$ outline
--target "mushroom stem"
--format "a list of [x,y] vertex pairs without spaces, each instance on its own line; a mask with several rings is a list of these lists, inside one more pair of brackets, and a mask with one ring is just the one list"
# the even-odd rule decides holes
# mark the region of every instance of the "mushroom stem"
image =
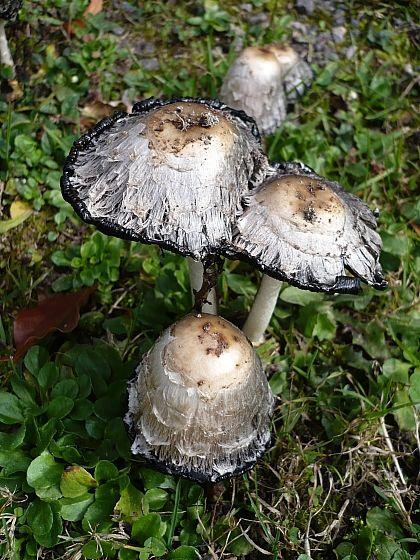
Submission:
[[[190,277],[190,281],[193,299],[194,300],[196,299],[195,295],[202,291],[203,286],[204,272],[205,272],[203,264],[201,261],[196,261],[190,257],[188,257],[188,264]],[[216,287],[212,287],[208,294],[205,297],[205,301],[202,305],[201,312],[217,315],[218,313],[218,300]]]
[[269,324],[277,302],[279,292],[282,286],[282,282],[266,275],[263,275],[259,289],[250,312],[242,330],[252,343],[261,343],[264,339],[264,333]]
[[0,61],[1,63],[12,67],[14,73],[14,64],[13,60],[8,44],[5,31],[5,20],[0,20]]

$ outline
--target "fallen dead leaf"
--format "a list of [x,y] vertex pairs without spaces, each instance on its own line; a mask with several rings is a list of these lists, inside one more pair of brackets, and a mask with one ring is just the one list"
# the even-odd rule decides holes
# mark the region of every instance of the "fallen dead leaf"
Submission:
[[96,290],[98,283],[96,283],[91,287],[83,288],[76,292],[64,295],[48,298],[44,300],[35,307],[22,310],[18,314],[14,323],[14,338],[16,351],[13,357],[13,362],[17,363],[18,359],[32,346],[48,334],[56,330],[63,332],[69,332],[76,327],[80,318],[80,308],[92,292]]
[[101,12],[103,8],[103,0],[91,0],[89,5],[86,9],[83,14],[83,20],[82,18],[72,21],[74,22],[65,23],[64,26],[65,31],[69,34],[74,34],[75,28],[82,28],[86,27],[86,22],[85,20],[89,14],[95,15]]

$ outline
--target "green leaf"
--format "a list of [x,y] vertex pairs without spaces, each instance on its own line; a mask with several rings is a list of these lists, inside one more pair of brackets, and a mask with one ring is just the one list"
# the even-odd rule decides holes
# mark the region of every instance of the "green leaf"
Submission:
[[36,406],[35,398],[36,394],[36,390],[34,386],[30,385],[26,380],[20,378],[16,375],[11,376],[11,386],[14,392],[23,405],[30,407]]
[[82,553],[85,558],[89,560],[90,559],[99,559],[103,558],[104,555],[103,550],[99,543],[98,543],[94,540],[92,540],[83,545],[82,549]]
[[26,472],[28,468],[31,463],[31,459],[21,450],[17,450],[13,451],[8,450],[0,449],[0,466],[3,467],[2,476],[9,476],[17,472]]
[[65,396],[58,396],[49,403],[46,413],[49,418],[56,418],[61,419],[67,416],[71,411],[74,405],[74,401],[70,398]]
[[390,534],[397,539],[403,539],[405,535],[399,524],[398,519],[392,512],[386,509],[382,509],[378,507],[374,507],[367,512],[366,519],[367,525],[374,531],[379,531]]
[[373,533],[372,528],[368,526],[365,526],[360,529],[358,536],[357,545],[357,554],[358,558],[363,559],[367,559],[371,558],[372,547],[373,543]]
[[125,425],[121,417],[112,419],[108,422],[105,431],[104,436],[110,440],[116,443],[116,447],[118,452],[121,457],[126,458],[130,458],[132,454],[131,451],[131,443],[128,437]]
[[112,463],[106,460],[102,460],[97,463],[95,470],[94,475],[95,480],[99,483],[118,477],[119,472],[116,466]]
[[153,488],[148,490],[145,495],[149,504],[149,508],[153,511],[160,510],[165,504],[169,498],[169,494],[165,491],[159,488]]
[[408,363],[394,358],[389,359],[385,360],[382,369],[383,374],[390,379],[395,382],[400,383],[408,383],[408,373],[412,365]]
[[23,423],[24,419],[22,405],[19,399],[13,394],[4,392],[0,392],[0,421],[6,424],[10,424]]
[[392,410],[392,413],[398,425],[401,430],[414,431],[416,427],[415,419],[414,415],[416,414],[411,403],[408,387],[403,387],[396,390],[393,396],[392,403],[393,407],[398,407],[402,405],[408,405],[401,408],[397,408],[396,410]]
[[414,372],[410,377],[410,383],[409,394],[412,401],[420,403],[420,368],[416,368]]
[[115,418],[124,416],[125,410],[125,395],[116,395],[112,397],[110,396],[100,398],[95,402],[93,408],[95,415],[106,422],[107,422]]
[[180,536],[179,537],[181,545],[195,546],[199,546],[203,541],[201,536],[197,532],[197,522],[192,520],[182,520],[181,523],[182,528],[180,532]]
[[40,388],[45,392],[47,390],[53,387],[56,383],[58,379],[59,375],[59,371],[56,365],[52,362],[47,362],[41,369],[36,377],[37,377]]
[[322,301],[324,299],[324,295],[320,293],[306,291],[300,289],[293,286],[287,286],[280,294],[280,299],[288,303],[295,304],[303,306],[308,304],[312,302]]
[[198,551],[194,547],[182,545],[173,551],[169,552],[166,556],[167,560],[196,560],[200,558]]
[[[42,546],[47,548],[51,548],[57,544],[59,539],[59,535],[62,534],[62,524],[61,517],[59,513],[59,504],[56,502],[47,503],[40,500],[36,500],[31,504],[37,504],[32,514],[34,526],[33,531],[33,535],[36,541]],[[41,514],[39,519],[35,519],[40,514]],[[50,514],[52,514],[52,524],[51,519]],[[43,523],[43,521],[47,521],[47,523]]]
[[68,257],[64,251],[58,251],[54,253],[53,253],[51,257],[52,262],[56,265],[59,266],[71,266],[71,261],[72,259]]
[[143,485],[145,490],[158,487],[163,488],[174,490],[176,489],[176,484],[173,477],[148,468],[141,468],[140,473],[143,480]]
[[253,545],[243,536],[240,536],[231,541],[226,547],[226,549],[236,555],[246,555],[253,551],[254,549]]
[[70,417],[75,420],[86,420],[93,412],[93,403],[89,400],[85,398],[81,398],[74,401],[74,405],[70,413]]
[[162,522],[160,515],[156,513],[150,513],[138,519],[133,525],[132,530],[132,538],[138,542],[142,546],[149,537],[154,537],[158,539],[162,537],[165,533],[166,529],[166,523]]
[[77,382],[73,379],[64,379],[55,385],[51,392],[51,398],[54,399],[55,397],[64,396],[69,398],[73,400],[77,397],[79,389]]
[[59,501],[61,507],[60,512],[61,515],[64,520],[74,522],[82,520],[89,506],[93,503],[94,499],[94,495],[86,493],[74,498],[61,498]]
[[27,512],[27,520],[28,524],[32,529],[36,533],[46,533],[51,530],[53,523],[53,512],[50,504],[37,498],[29,504]]
[[41,346],[32,346],[26,354],[24,361],[25,365],[31,373],[37,377],[38,373],[43,366],[47,363],[50,358],[47,350]]
[[166,553],[166,547],[163,541],[154,537],[149,537],[145,542],[145,547],[153,549],[152,550],[152,554],[156,557],[160,557],[164,554]]
[[333,340],[335,336],[336,330],[336,325],[332,318],[326,314],[320,313],[316,317],[316,322],[312,332],[312,336],[317,337],[320,341],[327,340]]
[[88,434],[95,439],[103,439],[106,423],[102,420],[93,416],[89,416],[86,420],[85,424]]
[[23,223],[26,219],[30,217],[33,211],[30,209],[28,209],[17,216],[17,217],[5,220],[0,220],[0,234],[4,234],[11,229],[16,227]]
[[119,511],[123,519],[132,525],[139,518],[149,513],[148,500],[146,499],[144,494],[137,489],[130,483],[121,493],[121,497],[114,508]]
[[36,436],[36,441],[37,451],[40,455],[50,444],[53,438],[57,433],[61,433],[63,429],[63,425],[59,420],[55,418],[51,418],[44,424],[40,426],[34,421],[34,429]]
[[113,482],[107,482],[98,487],[95,492],[95,500],[88,508],[83,519],[83,526],[85,530],[89,530],[90,527],[96,527],[97,532],[109,532],[113,524],[112,517],[115,506],[120,496],[120,490],[117,482],[111,481]]
[[4,433],[0,432],[0,451],[4,450],[7,451],[11,451],[15,449],[21,445],[24,440],[26,432],[26,421],[17,431],[10,433]]
[[91,474],[83,468],[79,466],[70,466],[65,469],[62,475],[60,483],[60,489],[64,497],[73,498],[83,495],[91,488],[96,488],[98,485],[97,481],[93,478]]
[[34,488],[36,493],[40,498],[47,499],[57,499],[61,497],[60,484],[62,474],[64,469],[64,465],[57,464],[52,456],[48,452],[43,452],[41,455],[32,461],[28,468],[27,475],[27,483]]

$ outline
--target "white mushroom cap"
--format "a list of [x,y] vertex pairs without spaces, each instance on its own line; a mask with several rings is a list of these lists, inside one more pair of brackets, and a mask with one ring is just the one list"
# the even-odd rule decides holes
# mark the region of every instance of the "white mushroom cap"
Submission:
[[146,354],[136,371],[136,377],[129,386],[129,411],[124,419],[133,438],[132,452],[146,457],[161,470],[195,480],[216,482],[221,479],[241,474],[254,466],[258,457],[264,453],[270,441],[270,424],[274,400],[259,359],[253,347],[239,329],[221,317],[207,314],[190,314],[164,331],[150,351]]
[[[378,260],[382,245],[380,236],[375,232],[376,220],[368,205],[353,195],[344,191],[338,183],[329,181],[319,176],[306,167],[291,163],[285,163],[249,197],[248,207],[238,219],[233,244],[237,258],[248,262],[269,276],[286,281],[300,288],[315,291],[354,293],[360,292],[360,280],[380,290],[387,288]],[[346,276],[346,269],[357,277]]]
[[275,55],[264,47],[248,47],[242,52],[229,69],[225,77],[218,97],[230,107],[243,110],[249,115],[254,118],[260,131],[264,134],[271,134],[281,125],[286,115],[286,101],[282,81],[281,68]]
[[240,198],[251,188],[262,182],[268,162],[262,151],[258,134],[254,121],[241,112],[230,109],[219,102],[181,98],[167,102],[151,99],[135,105],[132,114],[116,113],[112,119],[106,118],[75,143],[66,162],[61,184],[64,198],[74,207],[83,220],[94,224],[105,233],[146,243],[155,243],[164,248],[190,256],[198,260],[218,251],[227,239],[231,238],[232,226],[240,209]]
[[280,66],[282,79],[285,92],[287,99],[292,102],[296,101],[298,95],[303,95],[306,87],[309,87],[313,78],[313,72],[311,68],[298,54],[291,46],[274,43],[265,45],[265,48],[274,54]]

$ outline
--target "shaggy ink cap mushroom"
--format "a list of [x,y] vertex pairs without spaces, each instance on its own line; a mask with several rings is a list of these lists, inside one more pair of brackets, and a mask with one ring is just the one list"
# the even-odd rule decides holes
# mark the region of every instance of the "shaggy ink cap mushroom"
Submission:
[[283,85],[288,102],[295,102],[298,96],[302,96],[311,83],[313,78],[313,72],[308,63],[303,60],[293,48],[287,45],[276,43],[265,45],[265,48],[274,54],[280,66]]
[[274,133],[284,120],[286,115],[286,100],[283,87],[281,67],[274,53],[265,47],[247,47],[233,63],[229,69],[223,81],[219,96],[222,101],[231,107],[244,110],[247,114],[254,118],[261,133],[266,134]]
[[5,23],[14,19],[22,4],[22,0],[0,0],[0,63],[12,67],[14,74],[14,63],[7,40],[5,32]]
[[231,239],[232,227],[241,208],[240,203],[242,195],[263,181],[268,162],[261,148],[261,142],[255,122],[243,112],[232,109],[218,101],[187,98],[177,98],[164,102],[151,98],[134,105],[132,114],[116,113],[113,118],[105,118],[75,143],[66,161],[61,182],[63,197],[69,202],[84,221],[93,224],[105,234],[150,244],[156,244],[165,249],[199,260],[220,252],[226,241]]
[[[248,199],[247,207],[237,221],[231,256],[247,262],[264,273],[279,280],[283,280],[302,289],[332,293],[360,293],[360,280],[380,291],[387,287],[378,259],[383,244],[376,230],[376,217],[367,204],[352,194],[348,193],[336,182],[330,181],[318,175],[308,167],[300,164],[283,162],[279,164],[263,184],[256,188]],[[346,275],[347,269],[353,276]]]
[[129,410],[125,418],[132,441],[132,452],[146,458],[161,471],[182,476],[191,480],[213,482],[241,474],[254,466],[258,458],[264,454],[270,442],[270,423],[273,411],[274,398],[262,368],[260,360],[251,344],[239,329],[221,317],[208,314],[189,314],[163,332],[137,368],[135,377],[129,385]]

